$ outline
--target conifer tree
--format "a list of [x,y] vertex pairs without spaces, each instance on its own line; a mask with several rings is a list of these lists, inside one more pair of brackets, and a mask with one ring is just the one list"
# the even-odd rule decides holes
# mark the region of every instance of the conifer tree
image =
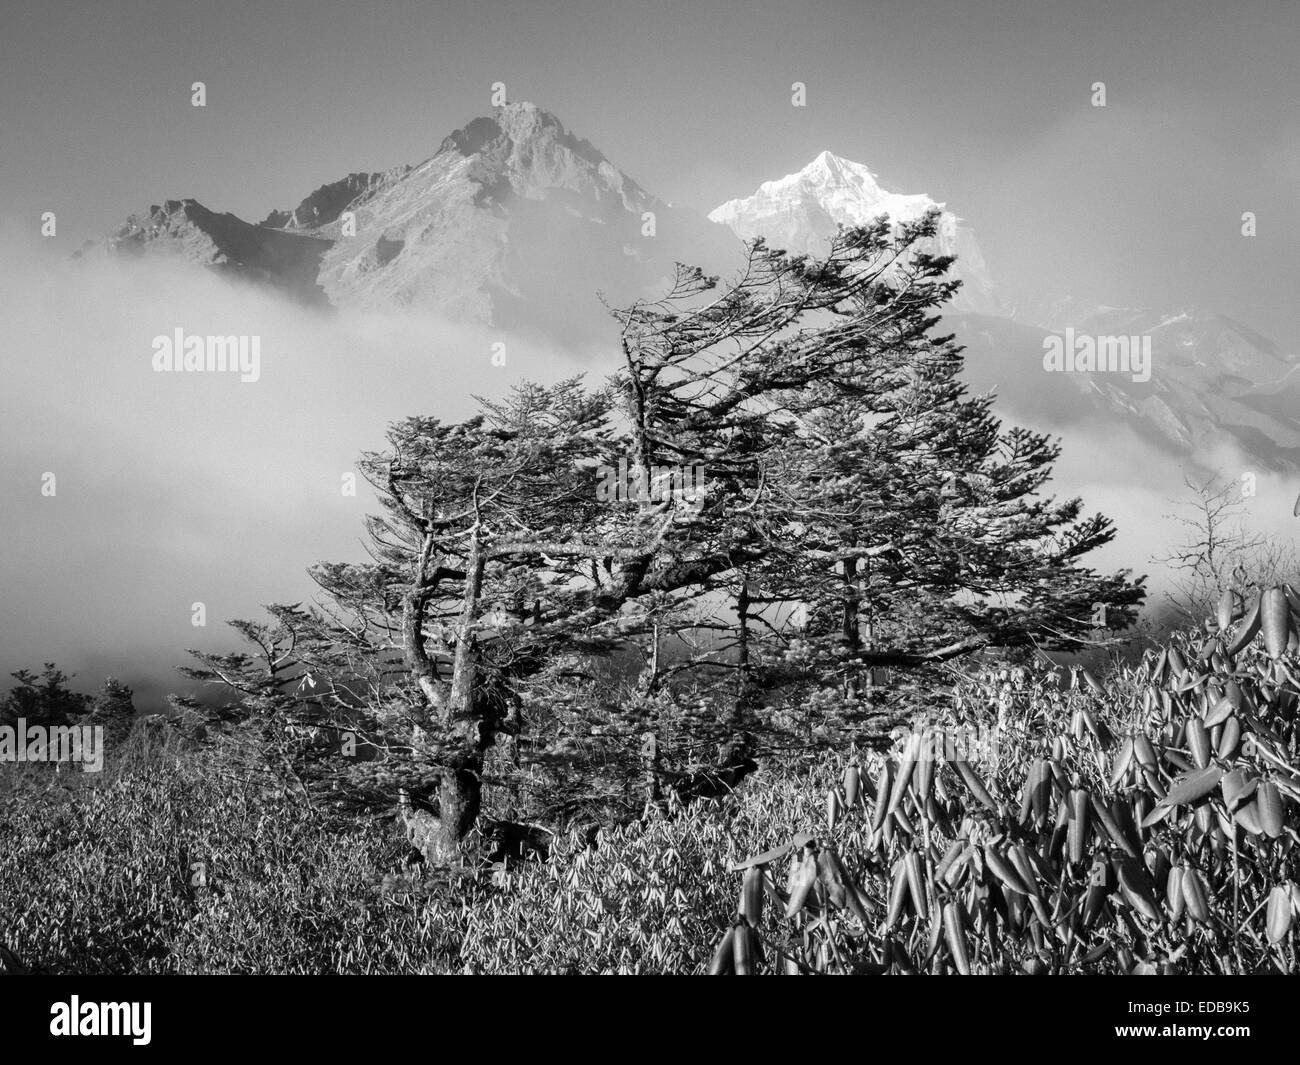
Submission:
[[45,663],[42,672],[39,676],[24,668],[11,674],[18,682],[0,701],[0,725],[15,726],[20,718],[30,727],[51,727],[74,724],[85,711],[90,697],[71,691],[68,686],[71,678],[53,663]]
[[131,732],[136,711],[134,706],[132,688],[109,676],[91,702],[88,716],[85,723],[95,727],[102,727],[106,747],[111,751],[118,749]]

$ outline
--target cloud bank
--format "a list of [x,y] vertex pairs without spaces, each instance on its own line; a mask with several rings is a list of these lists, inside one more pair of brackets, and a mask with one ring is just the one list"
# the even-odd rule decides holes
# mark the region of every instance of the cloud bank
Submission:
[[[362,451],[382,449],[387,423],[416,413],[455,420],[473,412],[473,395],[498,396],[523,377],[546,382],[584,371],[598,377],[614,367],[597,352],[565,353],[517,334],[450,324],[425,316],[318,312],[196,268],[160,261],[44,261],[38,250],[7,239],[0,247],[0,332],[6,347],[0,476],[6,543],[0,562],[0,672],[52,661],[78,674],[77,688],[90,690],[109,673],[138,688],[138,705],[160,706],[162,695],[185,686],[173,671],[189,647],[221,651],[238,645],[225,619],[259,616],[259,603],[309,599],[315,590],[304,569],[317,560],[361,559],[362,517],[376,509],[370,489],[359,476],[356,496],[343,493],[343,480]],[[245,383],[238,372],[154,373],[154,339],[181,329],[186,335],[258,337],[259,379]],[[205,604],[207,626],[192,625],[194,603]],[[495,344],[504,344],[505,367],[492,364]]]

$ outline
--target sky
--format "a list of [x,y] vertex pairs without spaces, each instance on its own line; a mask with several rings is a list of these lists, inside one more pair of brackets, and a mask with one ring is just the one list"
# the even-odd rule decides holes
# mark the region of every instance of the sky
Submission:
[[[156,703],[185,647],[231,648],[221,618],[256,616],[257,603],[309,597],[304,567],[321,558],[358,558],[366,497],[342,497],[337,484],[362,449],[381,447],[384,422],[427,408],[447,417],[468,414],[470,393],[505,389],[454,352],[485,349],[483,337],[445,323],[351,314],[328,322],[269,296],[236,296],[223,283],[147,269],[129,278],[101,266],[68,273],[70,252],[154,203],[187,196],[254,222],[346,174],[427,159],[450,131],[489,111],[493,84],[551,111],[654,195],[703,212],[803,166],[824,149],[872,167],[886,188],[940,199],[975,231],[1001,296],[1013,304],[1070,296],[1083,302],[1174,308],[1196,303],[1232,316],[1300,354],[1297,192],[1300,188],[1300,3],[1169,3],[709,2],[542,0],[161,3],[0,0],[0,334],[7,386],[0,400],[0,519],[10,532],[0,567],[0,672],[54,658],[93,684],[113,672]],[[234,312],[281,354],[279,369],[250,394],[232,380],[216,390],[136,372],[150,336],[183,317],[194,333]],[[1130,528],[1149,517],[1153,479],[1176,486],[1178,472],[1135,461],[1138,442],[1115,440],[1066,450],[1062,478]],[[531,362],[555,378],[575,369],[572,353],[540,350]],[[60,471],[59,497],[39,497],[23,470]],[[58,216],[57,237],[37,237],[44,211]],[[206,83],[207,107],[190,106],[192,82]],[[1257,236],[1241,236],[1242,211],[1256,213]],[[193,603],[206,604],[208,627],[191,626]],[[792,83],[805,84],[807,107],[791,106]],[[1093,107],[1094,83],[1105,82],[1106,107]]]

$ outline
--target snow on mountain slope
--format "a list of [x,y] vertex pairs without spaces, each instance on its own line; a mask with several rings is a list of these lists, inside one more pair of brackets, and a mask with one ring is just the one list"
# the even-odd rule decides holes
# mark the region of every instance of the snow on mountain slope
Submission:
[[959,257],[954,272],[964,283],[952,307],[956,310],[990,314],[1002,313],[989,272],[972,230],[926,194],[897,194],[883,189],[869,167],[823,151],[804,169],[779,179],[763,183],[753,195],[724,203],[709,213],[709,219],[728,226],[743,239],[764,236],[770,244],[796,254],[822,254],[839,226],[860,226],[885,215],[898,222],[912,221],[934,207],[942,209],[940,230],[930,251]]

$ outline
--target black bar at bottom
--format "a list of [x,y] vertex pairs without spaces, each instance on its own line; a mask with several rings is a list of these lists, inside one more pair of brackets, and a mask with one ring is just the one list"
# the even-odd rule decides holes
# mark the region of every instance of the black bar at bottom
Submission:
[[1038,1037],[1075,1051],[1145,1042],[1182,1050],[1199,1043],[1215,1049],[1282,1038],[1295,1026],[1294,984],[1257,977],[1170,977],[1159,979],[1023,977],[713,981],[687,991],[679,981],[661,979],[580,981],[541,977],[528,982],[440,977],[315,978],[237,977],[30,977],[3,981],[0,1012],[6,1058],[15,1050],[96,1052],[98,1045],[115,1044],[128,1053],[201,1049],[205,1053],[238,1050],[345,1053],[350,1047],[372,1053],[421,1045],[431,1050],[465,1050],[467,1042],[487,1052],[568,1044],[598,1048],[646,1046],[666,1038],[679,1054],[701,1039],[698,1049],[806,1041],[876,1038],[920,1049],[953,1046],[984,1054]]

